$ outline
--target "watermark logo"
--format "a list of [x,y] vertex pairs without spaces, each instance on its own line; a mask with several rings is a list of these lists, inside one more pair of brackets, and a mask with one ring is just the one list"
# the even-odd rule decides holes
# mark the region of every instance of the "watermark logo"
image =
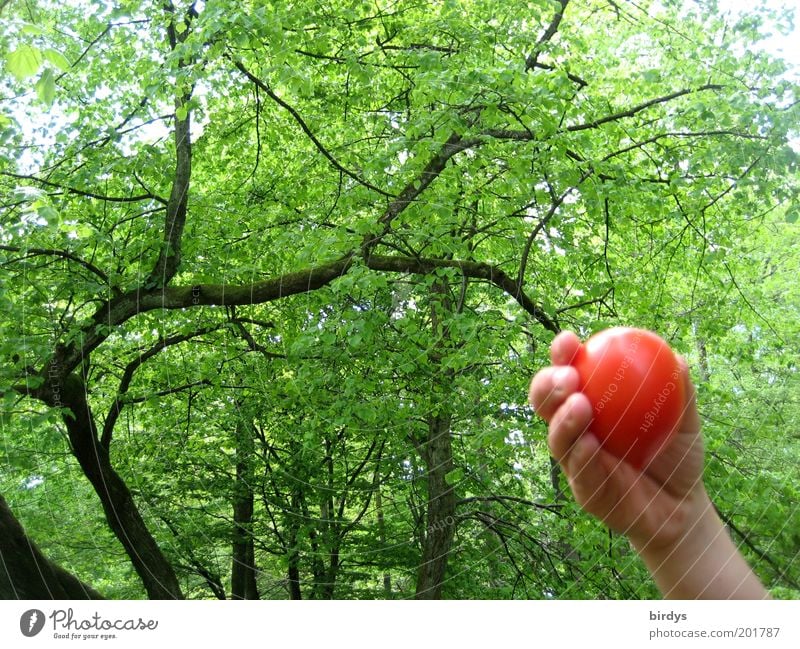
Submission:
[[75,614],[72,608],[66,609],[54,609],[47,614],[38,609],[30,609],[21,614],[19,623],[21,633],[27,637],[33,637],[39,634],[48,626],[47,636],[51,633],[54,639],[75,641],[98,640],[106,641],[123,637],[128,632],[142,632],[155,631],[158,627],[160,621],[153,619],[145,619],[141,617],[121,618],[109,618],[96,611],[90,616],[86,617]]
[[22,614],[20,618],[20,629],[23,635],[27,637],[33,637],[42,631],[45,623],[45,616],[43,612],[37,609],[30,609]]

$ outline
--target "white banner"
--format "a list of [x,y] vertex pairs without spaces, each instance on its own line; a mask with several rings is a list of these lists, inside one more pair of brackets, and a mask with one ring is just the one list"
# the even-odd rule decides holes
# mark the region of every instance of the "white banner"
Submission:
[[435,647],[440,643],[449,648],[508,648],[552,646],[562,649],[577,647],[708,647],[800,649],[800,601],[742,602],[595,601],[433,602],[310,602],[268,601],[246,602],[199,601],[195,602],[120,601],[96,602],[0,601],[0,648],[107,646],[117,648],[229,647],[235,641],[259,647],[336,647],[380,649],[407,649],[412,646]]

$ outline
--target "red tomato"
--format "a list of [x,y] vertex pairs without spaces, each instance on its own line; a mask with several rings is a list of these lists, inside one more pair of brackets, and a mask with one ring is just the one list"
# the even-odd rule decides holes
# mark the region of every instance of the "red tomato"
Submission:
[[678,362],[675,355],[665,341],[650,331],[634,328],[616,327],[596,333],[582,345],[571,363],[577,369],[580,379],[579,389],[587,396],[592,406],[593,416],[589,429],[599,440],[602,446],[640,469],[671,435],[675,433],[684,409],[684,391]]

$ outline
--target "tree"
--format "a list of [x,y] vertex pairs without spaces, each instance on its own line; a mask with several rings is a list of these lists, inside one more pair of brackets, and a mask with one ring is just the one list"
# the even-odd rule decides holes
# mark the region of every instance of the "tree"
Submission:
[[[797,401],[779,399],[796,383],[796,291],[784,274],[793,264],[784,239],[796,239],[797,155],[792,146],[798,94],[782,63],[750,48],[766,20],[785,28],[787,15],[720,15],[712,3],[508,2],[499,7],[471,0],[391,3],[153,2],[135,0],[108,5],[44,2],[3,4],[4,101],[0,105],[2,369],[4,464],[10,468],[0,487],[29,530],[54,529],[37,494],[79,469],[69,489],[93,488],[96,510],[72,496],[63,516],[91,519],[108,538],[107,547],[66,552],[68,537],[50,545],[54,560],[99,571],[90,581],[127,584],[107,596],[190,597],[580,597],[649,595],[653,592],[625,546],[574,512],[547,457],[539,425],[522,405],[529,375],[546,359],[546,343],[563,327],[588,332],[619,321],[656,328],[701,368],[713,458],[709,466],[722,511],[774,592],[796,588],[797,525],[781,526],[773,543],[764,539],[776,521],[796,522],[798,513],[783,505],[736,505],[771,466],[769,487],[790,503],[798,488],[796,438],[775,432],[797,420]],[[721,425],[729,394],[761,423],[744,428]],[[767,399],[775,420],[759,416]]]

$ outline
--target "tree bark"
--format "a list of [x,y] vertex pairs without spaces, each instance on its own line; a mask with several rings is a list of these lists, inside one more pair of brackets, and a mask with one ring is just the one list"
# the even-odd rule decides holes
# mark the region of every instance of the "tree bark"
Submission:
[[57,600],[104,599],[99,593],[76,577],[45,557],[36,545],[26,534],[22,526],[15,517],[1,494],[0,497],[0,599],[52,599]]
[[700,327],[699,326],[697,320],[692,320],[692,326],[699,360],[698,365],[700,375],[700,379],[703,383],[707,383],[710,378],[710,368],[706,343],[706,339],[699,332]]
[[233,515],[234,523],[233,535],[231,579],[232,599],[259,599],[256,578],[257,571],[255,565],[253,536],[252,531],[254,504],[252,458],[254,452],[252,435],[245,422],[239,419],[236,428],[236,452],[237,456],[236,473],[236,481],[234,489]]
[[[333,457],[334,449],[334,441],[330,435],[325,435],[325,458],[324,462],[327,478],[327,488],[320,495],[320,538],[323,552],[327,555],[327,560],[322,571],[315,580],[315,594],[317,598],[328,600],[334,597],[336,579],[338,575],[341,539],[337,511],[334,498],[335,488],[334,461]],[[339,497],[344,498],[344,493]]]
[[302,600],[302,593],[300,583],[299,556],[296,550],[292,548],[289,555],[289,563],[287,573],[289,585],[290,599],[295,600]]
[[428,429],[426,442],[421,448],[423,460],[426,464],[428,497],[426,514],[427,528],[424,536],[422,558],[418,571],[416,593],[416,599],[440,599],[456,524],[455,514],[456,502],[454,489],[447,483],[446,476],[453,468],[453,456],[451,440],[452,415],[449,411],[447,395],[453,377],[452,371],[442,367],[442,360],[451,335],[444,316],[453,312],[453,306],[448,287],[444,280],[437,280],[430,287],[431,332],[436,343],[428,353],[428,360],[431,366],[437,369],[437,378],[432,386],[430,407],[432,413],[427,418]]
[[[381,487],[378,483],[375,492],[375,502],[377,521],[379,542],[382,553],[387,551],[385,521],[382,504]],[[383,574],[383,585],[384,597],[387,599],[392,599],[392,594],[391,575],[387,569]]]
[[55,404],[51,395],[50,404],[70,408],[63,416],[73,453],[87,478],[100,498],[109,526],[122,544],[143,584],[150,599],[183,599],[176,574],[147,528],[125,482],[116,472],[111,465],[109,449],[100,442],[91,410],[87,400],[83,381],[74,373],[67,376],[58,392],[58,398]]
[[436,415],[429,418],[429,433],[424,455],[427,471],[428,502],[427,507],[427,530],[425,535],[422,559],[418,572],[416,595],[416,599],[440,599],[447,566],[447,561],[455,531],[455,494],[453,488],[447,483],[445,475],[453,469],[449,415]]
[[288,535],[288,539],[287,558],[288,562],[287,573],[290,599],[295,600],[302,600],[300,573],[299,530],[300,525],[301,507],[300,501],[301,495],[296,489],[292,492],[291,512],[287,519]]

